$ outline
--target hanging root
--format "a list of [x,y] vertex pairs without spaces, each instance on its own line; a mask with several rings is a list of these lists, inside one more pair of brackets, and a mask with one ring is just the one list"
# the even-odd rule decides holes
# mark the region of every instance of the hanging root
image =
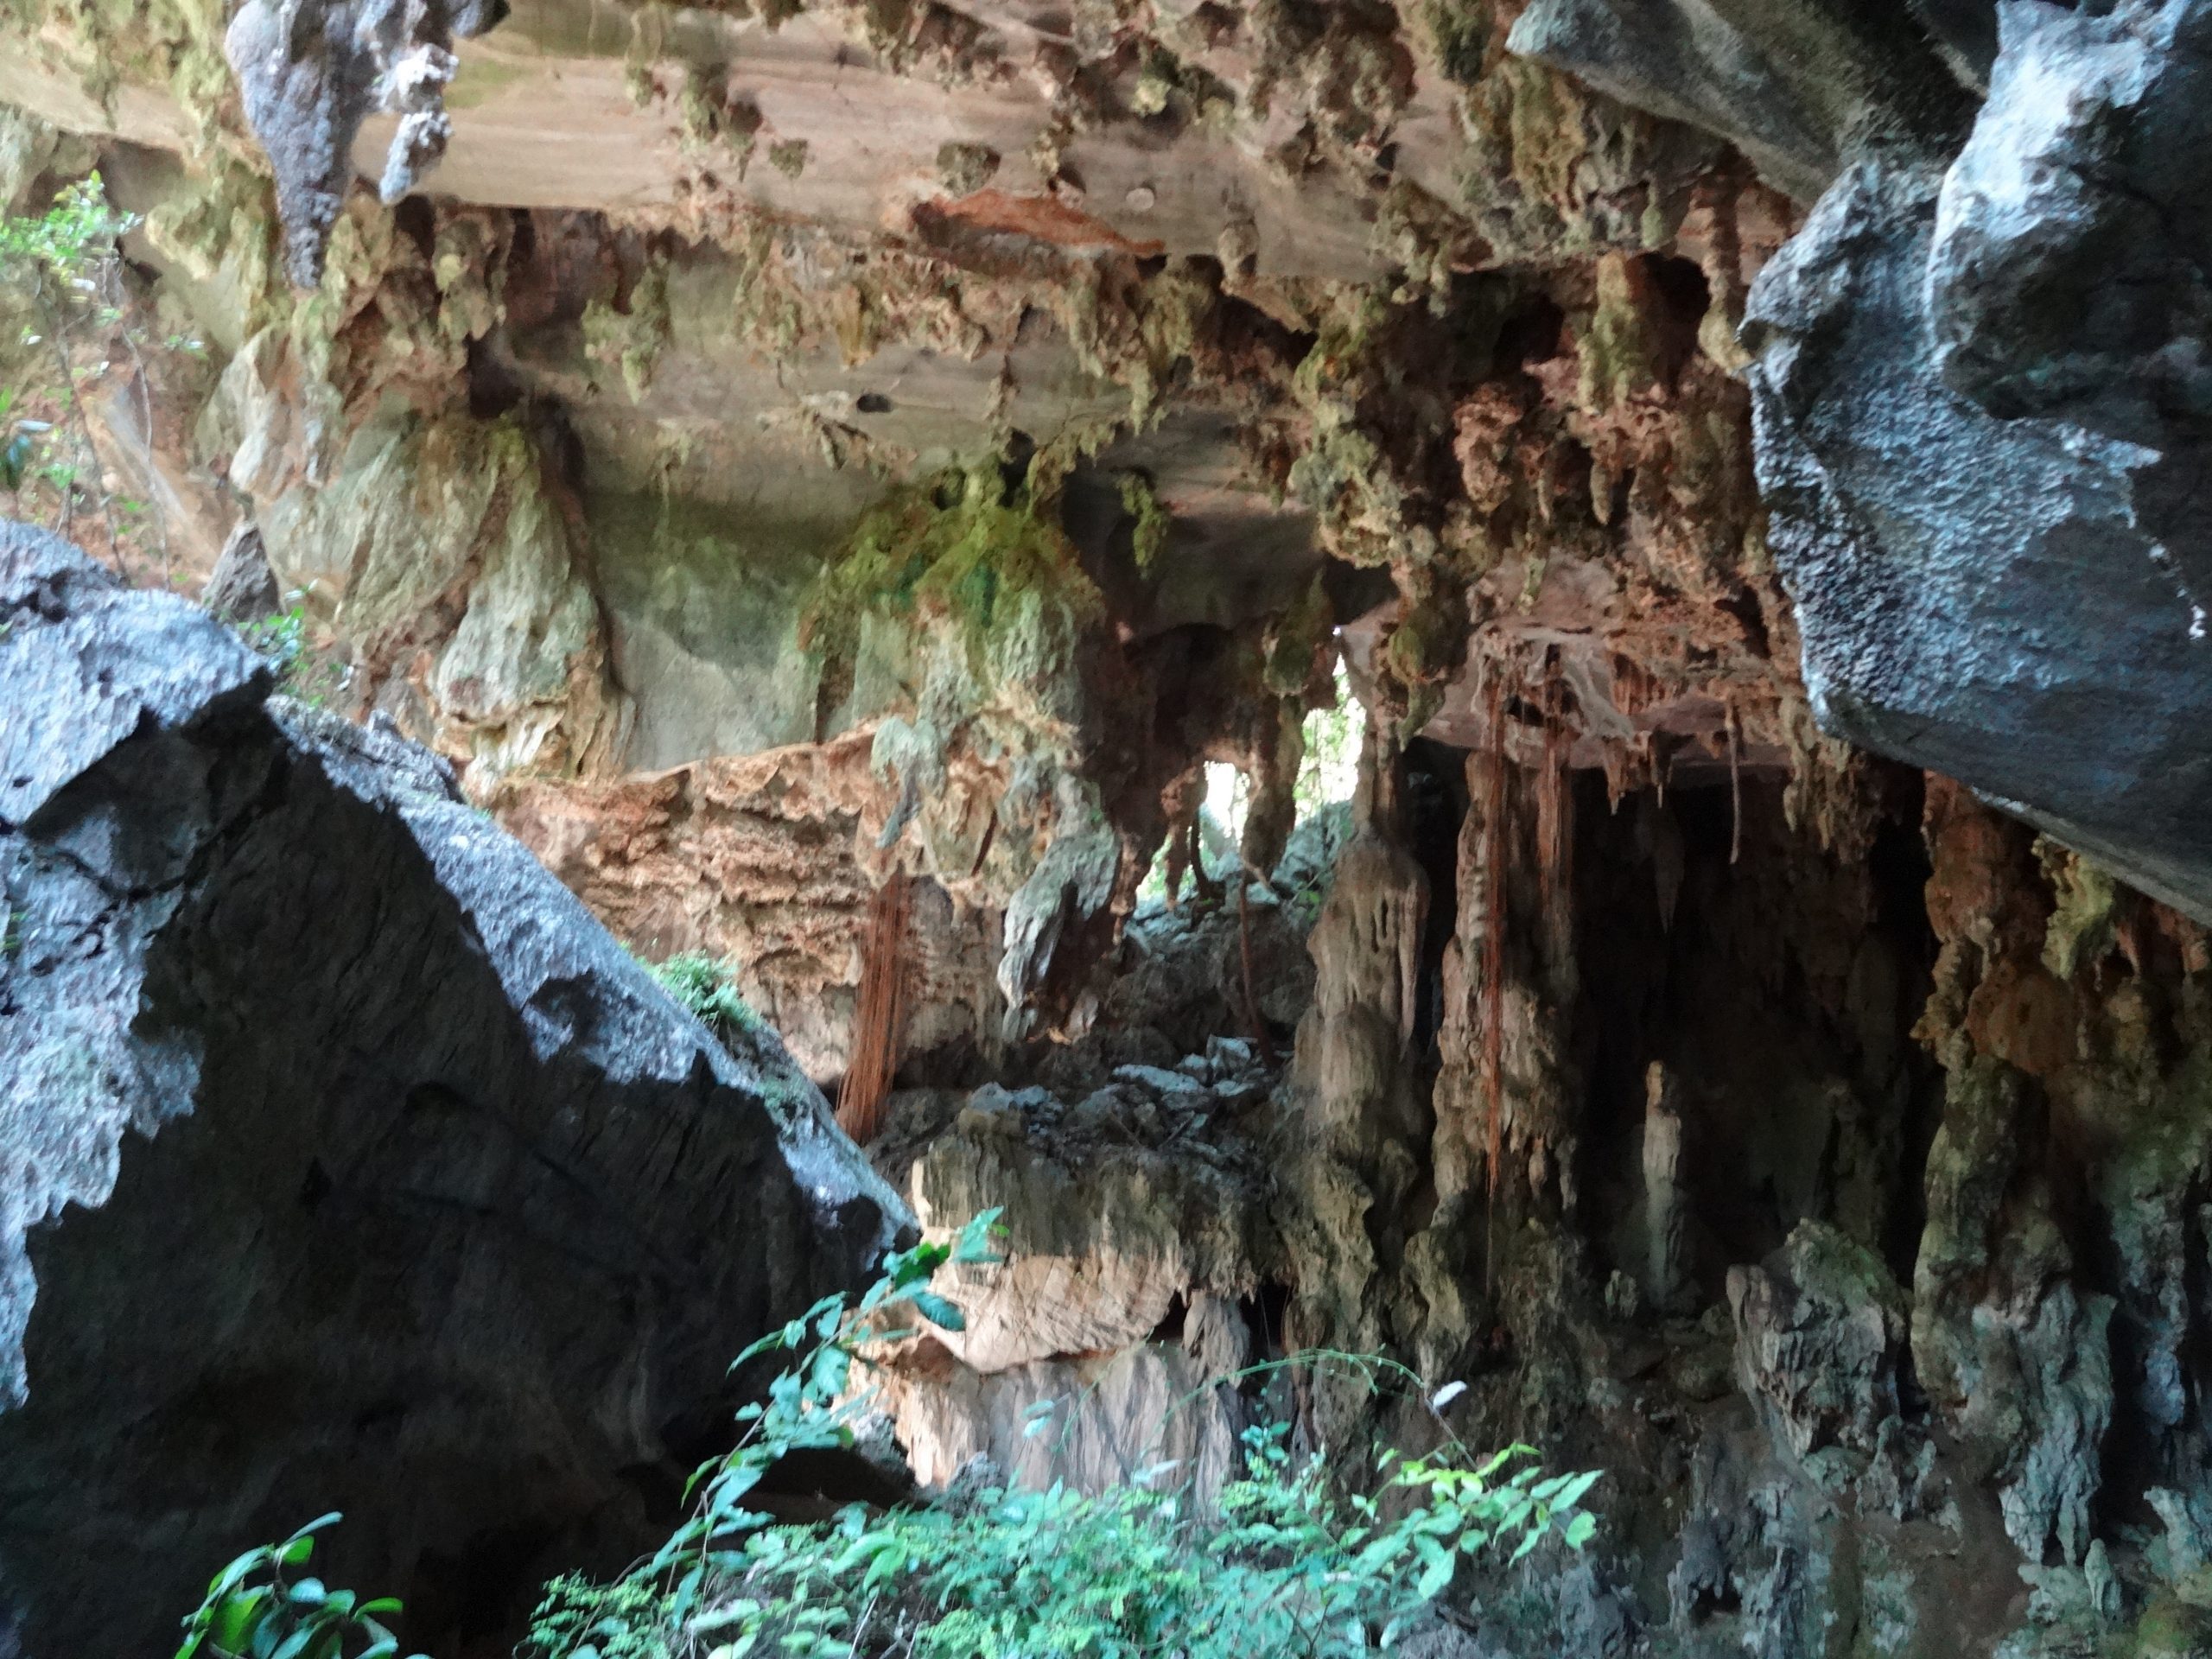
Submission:
[[905,957],[909,930],[910,878],[896,868],[870,902],[850,1060],[839,1091],[836,1116],[840,1126],[856,1144],[868,1146],[880,1131],[899,1062],[899,1028],[905,987]]

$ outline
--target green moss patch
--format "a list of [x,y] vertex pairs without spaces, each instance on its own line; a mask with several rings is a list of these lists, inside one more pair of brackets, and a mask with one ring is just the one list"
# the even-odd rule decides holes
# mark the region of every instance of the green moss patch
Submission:
[[1028,478],[1010,486],[995,460],[966,469],[950,468],[927,481],[899,489],[865,517],[842,550],[824,568],[802,609],[801,639],[823,656],[825,684],[841,685],[849,678],[863,617],[872,613],[944,622],[965,641],[972,670],[987,685],[1025,664],[1058,658],[1078,631],[1103,614],[1103,601],[1058,521],[1052,498],[1041,498]]

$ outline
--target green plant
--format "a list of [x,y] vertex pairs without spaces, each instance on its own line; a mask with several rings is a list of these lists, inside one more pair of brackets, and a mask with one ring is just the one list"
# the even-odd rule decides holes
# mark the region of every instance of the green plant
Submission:
[[254,650],[267,659],[280,681],[289,681],[300,664],[307,649],[305,608],[296,605],[285,611],[245,622],[238,632]]
[[1304,715],[1302,759],[1294,787],[1299,818],[1303,819],[1332,804],[1351,799],[1355,792],[1359,760],[1364,740],[1364,714],[1351,690],[1348,671],[1340,653],[1333,667],[1334,700],[1326,706],[1311,709]]
[[766,1027],[762,1017],[746,1001],[734,982],[733,965],[728,961],[694,951],[676,954],[661,962],[642,964],[667,993],[724,1041],[737,1034],[753,1036]]
[[[119,345],[137,363],[141,412],[150,431],[150,397],[134,332],[124,324],[118,242],[137,221],[108,206],[100,175],[96,172],[60,191],[46,213],[0,219],[0,291],[28,303],[18,340],[38,366],[35,380],[6,391],[0,410],[0,483],[20,500],[25,481],[42,482],[53,494],[55,527],[67,533],[81,496],[92,499],[105,522],[109,543],[120,554],[125,543],[116,512],[100,484],[101,467],[79,386],[80,379],[102,373],[109,350]],[[58,417],[54,421],[6,416],[19,404],[43,405]],[[149,523],[166,563],[166,530],[156,512]],[[90,346],[99,360],[80,365],[73,341]]]
[[52,429],[47,422],[10,418],[16,394],[13,388],[0,388],[0,486],[7,489],[11,495],[18,495],[35,454],[39,437]]
[[970,671],[985,686],[1065,660],[1082,631],[1103,615],[1103,600],[1059,523],[1056,503],[1039,479],[1042,451],[1019,481],[1011,482],[997,460],[944,470],[931,479],[894,490],[861,518],[844,548],[823,566],[808,589],[800,609],[800,643],[822,655],[826,706],[834,706],[849,690],[865,615],[942,620],[963,642]]
[[383,1620],[400,1614],[403,1604],[392,1598],[362,1601],[351,1591],[327,1588],[319,1578],[293,1573],[308,1566],[315,1546],[315,1534],[342,1518],[334,1512],[308,1523],[278,1543],[258,1548],[237,1557],[214,1577],[200,1607],[184,1619],[185,1635],[175,1659],[391,1659],[399,1643]]
[[[885,1276],[858,1301],[834,1295],[747,1351],[740,1363],[772,1352],[792,1357],[760,1404],[747,1408],[741,1444],[695,1475],[696,1508],[661,1551],[610,1586],[566,1577],[550,1586],[524,1650],[536,1659],[747,1659],[774,1653],[803,1659],[1125,1659],[1178,1654],[1183,1659],[1332,1659],[1390,1646],[1447,1588],[1471,1557],[1522,1558],[1548,1535],[1580,1549],[1595,1525],[1577,1506],[1595,1475],[1541,1477],[1522,1446],[1478,1460],[1459,1446],[1428,1458],[1382,1454],[1377,1494],[1346,1492],[1319,1459],[1295,1457],[1281,1425],[1248,1433],[1244,1471],[1209,1505],[1166,1484],[1166,1464],[1099,1495],[986,1487],[933,1505],[881,1511],[852,1504],[829,1522],[779,1526],[751,1505],[766,1474],[791,1452],[851,1446],[868,1400],[848,1386],[891,1310],[903,1303],[932,1323],[959,1329],[958,1308],[924,1287],[944,1264],[988,1262],[993,1211],[976,1218],[953,1245],[925,1245],[889,1258]],[[1050,1405],[1033,1417],[1032,1431],[1046,1427]]]
[[286,610],[243,623],[238,631],[248,645],[268,661],[281,691],[311,706],[321,707],[346,683],[346,673],[342,664],[318,654],[312,643],[308,613],[296,592]]

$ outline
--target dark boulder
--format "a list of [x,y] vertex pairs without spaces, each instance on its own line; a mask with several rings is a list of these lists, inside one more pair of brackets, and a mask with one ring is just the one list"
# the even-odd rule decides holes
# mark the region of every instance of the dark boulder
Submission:
[[1962,154],[1949,167],[1875,149],[1846,172],[1753,288],[1748,315],[1758,473],[1776,560],[1799,610],[1807,685],[1826,729],[1898,759],[1955,777],[2164,900],[2211,918],[2212,640],[2206,636],[2212,543],[2196,499],[2212,435],[2212,376],[2201,359],[2212,150],[2197,39],[2212,23],[2212,5],[2181,0],[2093,17],[2031,3],[2006,6],[1990,98]]
[[428,752],[270,695],[266,669],[232,633],[177,598],[127,590],[54,537],[0,524],[0,1655],[154,1654],[223,1560],[329,1508],[346,1511],[329,1567],[337,1580],[416,1597],[416,1638],[492,1635],[550,1567],[635,1548],[682,1463],[728,1421],[729,1357],[770,1323],[861,1277],[907,1218],[771,1035],[719,1047],[523,849],[466,803]]
[[1510,48],[1573,75],[1632,105],[1714,132],[1736,144],[1774,187],[1810,201],[1837,175],[1855,146],[1872,137],[1943,151],[1955,145],[1973,111],[1967,90],[1987,68],[1984,41],[1994,41],[1991,0],[1534,0],[1513,24]]

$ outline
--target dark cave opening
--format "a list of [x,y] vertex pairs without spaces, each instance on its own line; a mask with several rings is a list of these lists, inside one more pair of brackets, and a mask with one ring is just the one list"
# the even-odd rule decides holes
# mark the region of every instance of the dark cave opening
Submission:
[[1941,1111],[1941,1077],[1910,1033],[1926,1000],[1936,947],[1921,893],[1928,871],[1915,798],[1895,803],[1863,859],[1847,859],[1789,827],[1781,779],[1745,777],[1740,836],[1728,785],[1636,793],[1609,811],[1599,779],[1581,780],[1575,871],[1581,1002],[1576,1021],[1585,1100],[1578,1182],[1603,1267],[1639,1276],[1646,1207],[1642,1153],[1649,1091],[1663,1085],[1681,1104],[1693,1277],[1704,1304],[1720,1299],[1730,1264],[1762,1260],[1803,1219],[1831,1220],[1873,1245],[1907,1284],[1922,1223],[1921,1174]]

